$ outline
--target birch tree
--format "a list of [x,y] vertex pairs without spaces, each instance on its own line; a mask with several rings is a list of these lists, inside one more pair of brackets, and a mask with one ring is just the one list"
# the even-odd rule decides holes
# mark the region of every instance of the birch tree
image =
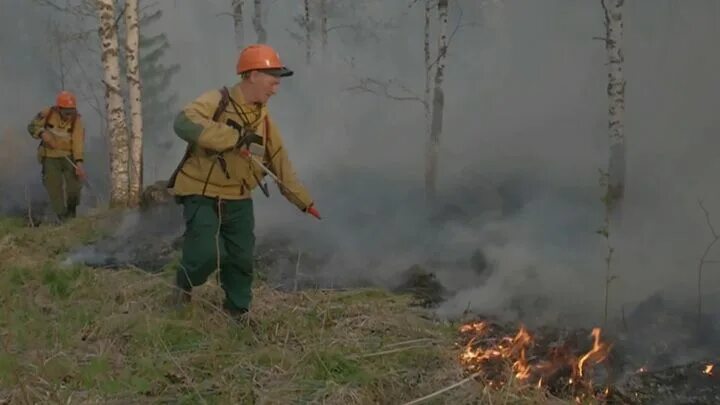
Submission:
[[431,86],[432,70],[430,46],[431,25],[432,5],[432,0],[425,0],[424,17],[424,55],[425,77],[424,97],[423,100],[425,119],[426,139],[430,140],[431,132]]
[[48,34],[52,38],[52,42],[49,47],[51,52],[55,53],[57,57],[57,62],[50,67],[56,72],[58,78],[60,90],[65,90],[69,68],[66,60],[65,59],[66,48],[65,44],[68,39],[57,22],[49,22]]
[[245,45],[244,32],[244,21],[243,8],[245,0],[232,0],[232,13],[234,25],[235,41],[236,46],[238,50],[242,49]]
[[307,65],[311,64],[312,48],[312,24],[310,4],[309,0],[304,0],[304,17],[303,24],[305,31],[306,60]]
[[125,54],[127,66],[126,75],[129,88],[130,125],[131,129],[130,133],[129,196],[129,206],[139,206],[143,183],[143,128],[142,105],[142,90],[139,66],[139,33],[138,0],[125,0],[126,42],[126,50]]
[[267,33],[263,25],[262,18],[262,0],[254,0],[254,8],[253,25],[255,30],[257,34],[257,43],[267,43]]
[[606,34],[605,40],[608,62],[608,81],[607,92],[609,104],[608,108],[609,118],[608,122],[609,136],[609,157],[607,177],[607,187],[606,202],[608,210],[618,219],[625,188],[626,162],[625,134],[624,134],[625,86],[623,71],[624,56],[622,50],[623,28],[623,19],[622,10],[625,0],[600,0],[604,11]]
[[120,75],[119,52],[117,29],[115,22],[115,7],[114,0],[96,0],[97,10],[99,21],[99,33],[101,49],[101,58],[104,74],[103,82],[105,86],[105,102],[110,142],[110,149],[109,153],[111,186],[110,195],[110,206],[127,206],[128,200],[129,180],[128,176],[129,146],[125,112],[120,86]]
[[428,143],[427,149],[425,181],[426,183],[426,198],[431,205],[435,202],[438,165],[439,145],[442,132],[443,122],[444,98],[443,84],[445,65],[445,60],[448,47],[447,27],[448,23],[448,0],[438,0],[438,7],[439,26],[438,41],[438,47],[437,66],[435,72],[432,106],[432,117],[430,129],[430,137]]
[[328,27],[327,22],[328,24],[327,7],[327,0],[320,0],[319,7],[320,21],[321,43],[323,54],[324,56],[326,53],[328,42]]

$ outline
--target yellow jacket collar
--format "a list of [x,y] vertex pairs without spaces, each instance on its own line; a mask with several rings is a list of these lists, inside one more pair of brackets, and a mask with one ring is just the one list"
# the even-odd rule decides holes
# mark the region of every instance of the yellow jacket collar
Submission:
[[[262,120],[268,113],[266,104],[247,103],[243,94],[240,88],[240,83],[238,82],[229,89],[230,96],[238,105],[244,111],[258,117],[250,124],[254,124]],[[229,105],[229,109],[233,110],[233,107]],[[255,115],[259,112],[259,116]]]

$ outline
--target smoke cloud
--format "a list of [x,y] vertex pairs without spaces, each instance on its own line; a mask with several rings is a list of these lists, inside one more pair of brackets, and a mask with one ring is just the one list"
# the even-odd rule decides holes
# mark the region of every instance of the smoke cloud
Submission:
[[[598,170],[607,167],[607,74],[605,62],[603,15],[599,2],[456,1],[450,2],[452,38],[447,59],[445,125],[441,140],[440,207],[429,216],[423,200],[424,121],[422,105],[416,101],[399,101],[354,89],[363,77],[392,82],[389,93],[406,97],[422,96],[424,80],[422,48],[422,6],[407,7],[409,2],[347,2],[331,11],[329,44],[323,53],[317,40],[311,64],[305,65],[305,46],[292,35],[301,30],[293,19],[302,12],[300,3],[265,2],[265,21],[269,41],[297,74],[285,81],[270,105],[298,173],[311,191],[324,218],[321,223],[299,213],[276,192],[267,200],[258,193],[256,207],[258,240],[282,238],[309,257],[317,258],[317,274],[336,283],[393,285],[400,274],[416,263],[435,273],[448,292],[447,300],[436,311],[451,318],[467,309],[508,319],[600,324],[603,318],[607,244],[596,232],[604,224]],[[628,147],[628,180],[622,227],[610,229],[612,257],[609,313],[614,320],[657,292],[689,306],[696,296],[696,270],[703,251],[712,236],[697,201],[701,199],[720,228],[720,197],[715,179],[720,163],[715,156],[717,121],[714,109],[720,59],[714,52],[720,6],[713,1],[644,0],[625,3],[626,130]],[[171,46],[166,58],[183,66],[174,83],[182,105],[207,90],[234,83],[235,43],[227,0],[160,2],[164,15],[154,28],[168,35]],[[40,47],[45,38],[38,30],[22,29],[20,37],[6,35],[12,24],[0,24],[2,92],[18,98],[0,100],[0,124],[21,138],[28,119],[51,98],[57,88]],[[3,23],[28,24],[46,17],[49,11],[13,0],[13,13],[3,13]],[[720,276],[713,264],[707,264],[703,283],[708,313],[717,310]],[[182,154],[184,144],[169,131],[174,158],[156,163],[159,179],[167,178]],[[28,156],[21,176],[26,182],[37,177],[30,138],[25,136],[22,154]],[[1,187],[16,196],[19,178],[0,177]],[[100,121],[90,118],[89,133],[100,134]],[[248,43],[256,39],[249,20],[245,27]],[[104,174],[105,161],[99,158],[92,170]]]

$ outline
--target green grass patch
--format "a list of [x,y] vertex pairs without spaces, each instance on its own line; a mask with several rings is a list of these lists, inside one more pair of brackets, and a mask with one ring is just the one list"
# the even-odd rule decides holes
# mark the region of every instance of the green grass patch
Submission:
[[0,238],[10,234],[11,233],[16,232],[24,227],[25,223],[24,219],[20,218],[12,218],[0,217]]
[[4,386],[8,386],[16,384],[18,382],[17,375],[19,371],[19,364],[17,356],[7,353],[0,353],[0,381]]
[[331,381],[340,384],[365,384],[371,381],[372,377],[363,369],[358,361],[351,359],[339,351],[331,350],[327,351],[314,352],[310,359],[313,366],[312,378],[316,380],[325,381]]
[[[378,289],[284,293],[273,290],[261,281],[256,283],[250,324],[238,324],[221,311],[223,292],[213,280],[194,291],[191,307],[177,312],[167,305],[174,277],[171,264],[155,275],[129,269],[112,271],[81,266],[61,267],[64,252],[105,235],[114,222],[95,217],[81,218],[56,227],[24,228],[22,220],[0,219],[0,342],[0,401],[46,403],[50,397],[66,404],[69,398],[82,403],[267,403],[271,404],[318,403],[336,404],[403,403],[446,387],[463,378],[456,357],[454,326],[429,319],[421,309],[410,307],[411,297],[394,295]],[[482,387],[468,383],[441,396],[436,403],[488,403]],[[494,399],[493,403],[536,403],[514,395],[513,402]]]
[[68,298],[77,286],[77,281],[83,275],[82,271],[79,267],[65,268],[59,268],[49,265],[43,266],[42,277],[43,283],[49,290],[52,295],[57,298],[64,299]]

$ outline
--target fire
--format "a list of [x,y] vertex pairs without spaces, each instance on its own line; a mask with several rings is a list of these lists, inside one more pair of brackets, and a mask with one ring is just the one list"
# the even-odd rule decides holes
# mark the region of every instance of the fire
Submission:
[[704,370],[703,373],[707,375],[712,376],[713,374],[714,365],[713,364],[709,364],[707,365],[706,365]]
[[600,328],[593,328],[592,335],[594,339],[593,347],[590,351],[580,358],[578,365],[578,372],[580,377],[582,377],[584,372],[583,368],[586,361],[590,360],[597,364],[605,360],[609,353],[611,346],[601,341],[600,336]]
[[460,332],[463,333],[474,332],[478,334],[483,334],[487,328],[487,323],[483,322],[477,322],[473,323],[467,324],[461,326],[460,328]]
[[561,345],[549,344],[543,339],[539,347],[535,337],[526,327],[520,326],[514,335],[499,334],[499,326],[490,322],[481,321],[463,324],[459,329],[465,343],[459,356],[460,362],[468,373],[479,373],[490,387],[503,387],[507,382],[506,370],[510,370],[515,379],[535,387],[552,390],[572,390],[580,398],[585,397],[584,391],[593,390],[591,382],[587,381],[589,369],[603,362],[608,358],[612,345],[602,340],[600,328],[594,328],[591,334],[593,341],[592,348],[586,352],[576,353],[568,342]]
[[505,336],[495,345],[488,348],[483,348],[475,343],[489,331],[489,325],[484,322],[477,322],[475,323],[463,325],[460,329],[460,333],[469,333],[471,332],[475,334],[466,346],[460,356],[461,363],[470,371],[475,371],[481,368],[485,363],[497,360],[515,360],[512,364],[512,369],[515,375],[518,380],[524,380],[531,376],[531,368],[527,360],[526,355],[527,349],[531,346],[533,341],[532,337],[525,327],[521,327],[517,334],[513,337]]
[[519,359],[513,363],[513,371],[516,371],[515,377],[519,380],[524,380],[530,377],[531,373],[531,368],[528,364],[525,354],[525,349],[522,349],[520,355]]

